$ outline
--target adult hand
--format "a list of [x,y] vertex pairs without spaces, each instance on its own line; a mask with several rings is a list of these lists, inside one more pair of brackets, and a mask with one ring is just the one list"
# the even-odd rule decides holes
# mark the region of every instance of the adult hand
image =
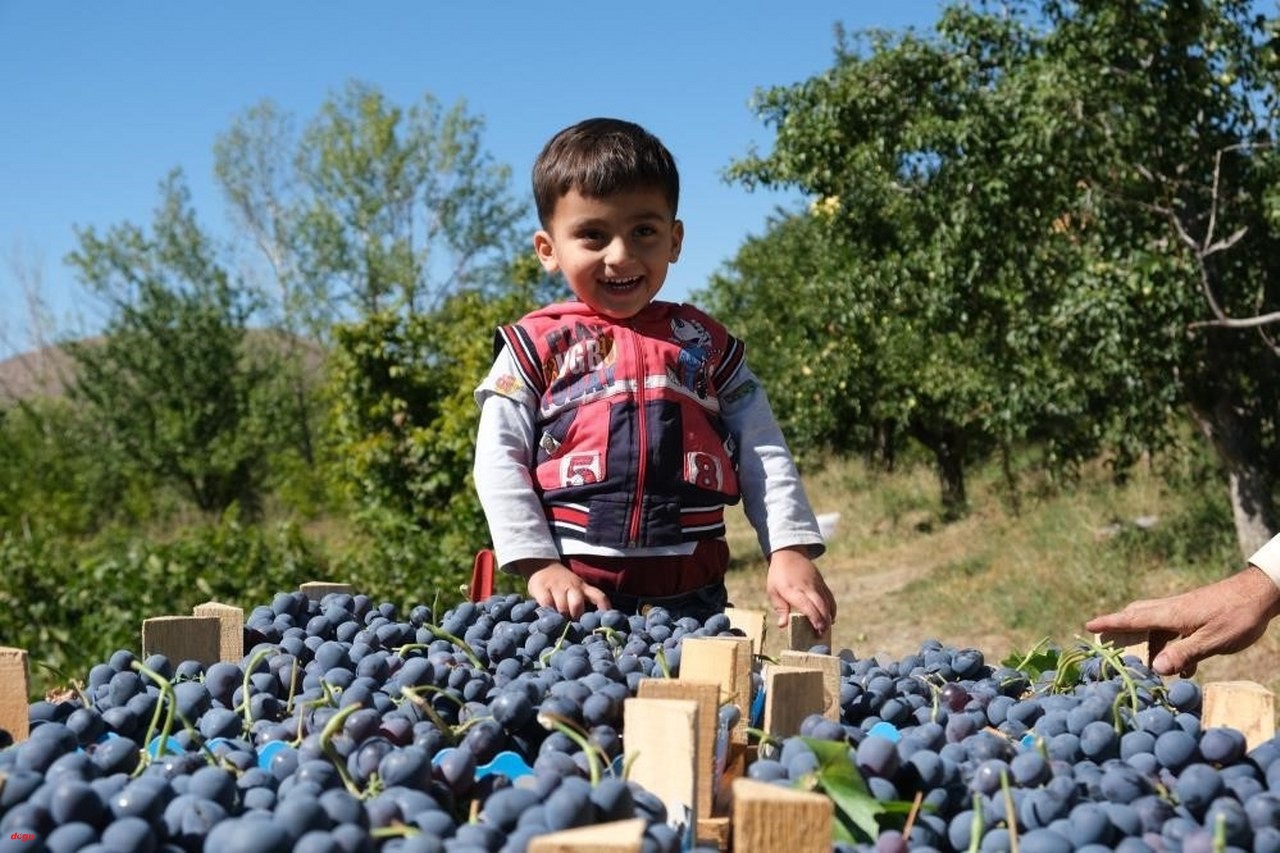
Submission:
[[562,563],[544,560],[522,560],[512,564],[511,569],[526,578],[529,595],[542,605],[554,608],[561,613],[575,619],[581,617],[589,601],[598,611],[612,608],[605,591],[587,583]]
[[1089,631],[1145,632],[1172,637],[1157,654],[1151,664],[1156,672],[1166,676],[1178,673],[1185,677],[1192,675],[1200,661],[1211,656],[1240,651],[1252,644],[1265,632],[1270,620],[1280,612],[1280,589],[1258,568],[1250,566],[1244,570],[1223,580],[1190,591],[1161,598],[1134,601],[1118,612],[1095,617],[1083,626]]
[[766,585],[766,591],[778,617],[778,627],[787,627],[792,608],[804,614],[817,634],[821,634],[829,628],[836,618],[836,605],[834,597],[818,569],[809,558],[804,548],[780,548],[770,556]]

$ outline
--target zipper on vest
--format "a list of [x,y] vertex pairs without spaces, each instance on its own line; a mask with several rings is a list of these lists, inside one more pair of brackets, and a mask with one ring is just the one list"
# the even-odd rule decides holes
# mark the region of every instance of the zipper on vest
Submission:
[[629,323],[627,327],[634,354],[635,368],[633,374],[637,379],[635,398],[637,413],[636,421],[638,458],[636,472],[636,486],[633,506],[628,533],[629,542],[632,547],[638,546],[640,538],[644,489],[645,485],[647,461],[647,432],[645,402],[645,390],[647,374],[639,335]]

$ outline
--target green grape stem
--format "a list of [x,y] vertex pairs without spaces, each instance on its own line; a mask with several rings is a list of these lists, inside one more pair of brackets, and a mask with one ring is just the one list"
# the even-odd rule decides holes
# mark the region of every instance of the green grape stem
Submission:
[[321,749],[334,766],[348,791],[354,796],[361,797],[362,792],[351,776],[346,765],[332,745],[331,739],[342,727],[347,717],[364,706],[358,702],[354,702],[346,707],[338,710],[327,722],[319,737]]
[[172,731],[176,704],[170,682],[162,676],[135,659],[131,665],[137,671],[157,684],[161,693],[161,699],[157,704],[143,744],[144,759],[139,764],[139,770],[135,770],[135,775],[153,760],[148,746],[152,740],[162,707],[167,709],[156,757],[164,756],[167,748],[167,743]]
[[571,721],[557,714],[546,712],[542,712],[537,715],[537,722],[545,728],[563,733],[577,744],[587,756],[590,780],[593,787],[599,784],[602,773],[600,765],[600,760],[603,753],[598,747],[590,742],[588,737],[574,726]]

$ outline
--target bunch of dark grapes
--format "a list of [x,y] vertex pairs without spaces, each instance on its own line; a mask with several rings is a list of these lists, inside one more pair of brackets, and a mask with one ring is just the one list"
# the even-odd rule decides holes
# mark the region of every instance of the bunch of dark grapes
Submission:
[[883,829],[871,845],[836,844],[836,849],[1004,851],[1016,844],[1019,851],[1280,851],[1280,741],[1271,740],[1248,752],[1242,732],[1226,727],[1203,728],[1200,719],[1201,692],[1195,681],[1179,680],[1166,684],[1136,659],[1098,652],[1085,658],[1073,680],[1058,684],[1056,671],[1032,678],[1020,671],[987,664],[980,652],[930,643],[899,661],[842,660],[840,723],[814,715],[804,722],[800,736],[784,739],[772,758],[754,762],[747,771],[754,778],[789,785],[813,772],[818,761],[803,736],[845,743],[871,794],[882,803],[918,803],[907,836],[900,827]]
[[[645,850],[678,850],[681,841],[658,798],[613,773],[620,764],[622,706],[642,678],[678,673],[681,638],[728,632],[728,619],[675,619],[658,607],[643,617],[592,611],[575,622],[518,596],[497,596],[481,604],[463,603],[434,621],[430,607],[416,606],[402,619],[394,606],[359,595],[330,594],[318,603],[292,592],[250,612],[245,624],[247,654],[241,661],[208,665],[153,656],[141,662],[124,649],[90,670],[79,699],[32,704],[30,739],[0,752],[0,849],[84,850],[333,851],[520,851],[536,834],[637,816],[646,820]],[[527,775],[486,768],[502,752],[514,752]],[[559,722],[555,731],[539,723],[539,715]]]
[[[32,704],[30,739],[0,751],[0,850],[419,851],[521,851],[539,834],[623,818],[643,817],[645,851],[681,850],[683,840],[655,795],[620,777],[623,703],[645,678],[678,675],[683,638],[731,634],[728,618],[674,619],[659,607],[642,616],[592,611],[575,621],[514,595],[459,605],[438,617],[421,604],[403,615],[362,595],[331,594],[317,603],[291,592],[249,613],[244,659],[207,666],[120,651],[90,670],[79,699]],[[1280,742],[1248,750],[1239,731],[1200,726],[1200,689],[1191,681],[1164,682],[1136,662],[1100,650],[1036,675],[988,663],[981,652],[929,642],[899,661],[842,658],[838,721],[811,716],[797,735],[763,747],[747,775],[782,785],[810,784],[820,768],[810,740],[835,742],[882,803],[917,803],[905,823],[901,811],[887,811],[874,841],[834,844],[835,850],[1087,850],[1280,850]],[[527,773],[512,772],[503,754],[514,753]]]

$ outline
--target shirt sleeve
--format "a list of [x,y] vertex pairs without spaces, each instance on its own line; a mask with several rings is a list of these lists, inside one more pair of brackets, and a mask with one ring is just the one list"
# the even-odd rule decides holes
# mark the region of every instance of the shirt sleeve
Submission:
[[763,554],[767,557],[781,547],[805,546],[811,559],[825,553],[825,544],[796,467],[780,427],[773,414],[763,387],[747,365],[743,362],[733,374],[729,385],[720,395],[722,417],[736,440],[739,457],[739,478],[745,514],[755,531]]
[[560,559],[542,507],[534,488],[531,469],[534,452],[536,397],[520,379],[509,351],[504,347],[498,354],[489,373],[474,393],[481,410],[473,470],[474,483],[488,524],[497,562],[504,570],[513,562],[524,559]]
[[1280,587],[1280,534],[1270,540],[1250,557],[1248,562],[1263,571],[1276,585]]

